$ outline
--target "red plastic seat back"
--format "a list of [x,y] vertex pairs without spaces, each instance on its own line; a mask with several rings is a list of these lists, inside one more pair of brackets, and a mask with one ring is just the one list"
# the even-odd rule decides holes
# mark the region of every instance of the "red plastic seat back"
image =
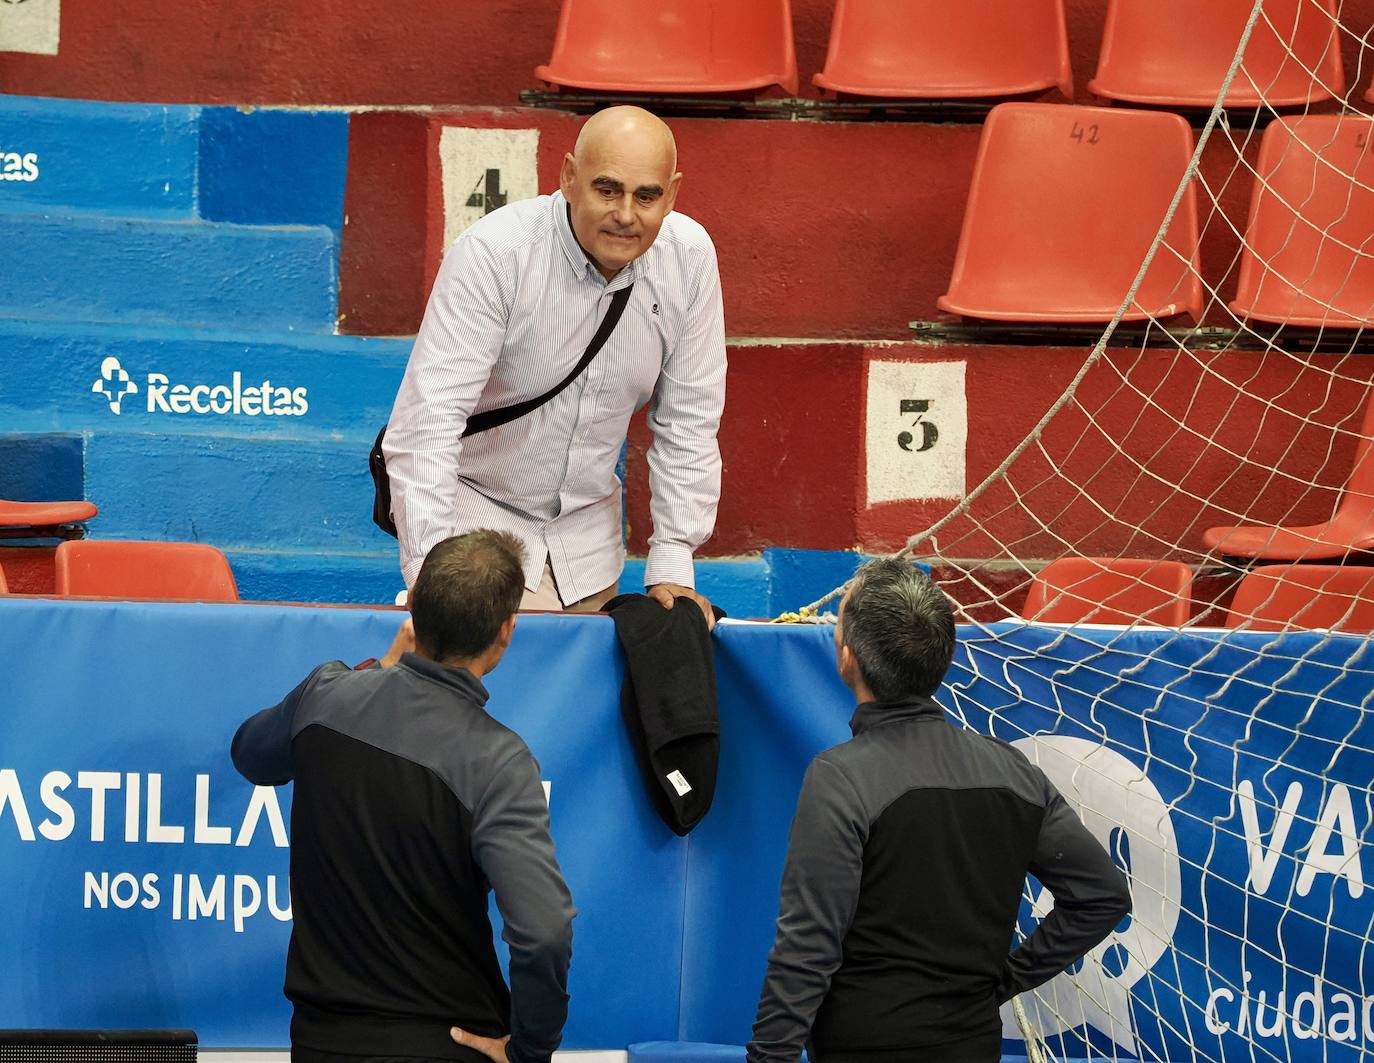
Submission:
[[1250,630],[1273,631],[1287,628],[1314,629],[1336,628],[1351,633],[1374,633],[1374,567],[1330,565],[1271,565],[1254,568],[1243,578],[1236,591],[1226,622],[1228,628],[1244,627]]
[[[1194,146],[1192,131],[1182,116],[1159,112],[1032,103],[1005,103],[993,108],[984,126],[949,290],[937,303],[943,310],[967,316],[1010,321],[1098,322],[1111,320],[1131,287],[1189,165]],[[1126,320],[1202,313],[1203,292],[1198,263],[1198,224],[1194,189],[1190,183]]]
[[789,0],[563,0],[551,60],[535,70],[537,78],[552,84],[596,91],[658,93],[715,93],[745,91],[779,85],[794,96],[798,89]]
[[1374,324],[1374,143],[1374,120],[1364,116],[1313,115],[1273,120],[1263,136],[1233,310],[1242,316],[1279,323],[1356,327]]
[[893,3],[889,0],[837,0],[824,70],[813,78],[815,85],[838,92],[883,97],[947,98],[1010,95],[1040,91],[1056,86],[1071,99],[1073,88],[1062,0],[924,0],[918,3]]
[[1182,562],[1143,559],[1065,558],[1053,562],[1036,574],[1021,616],[1041,622],[1114,624],[1127,625],[1141,621],[1159,626],[1181,626],[1188,621],[1191,602],[1192,571]]
[[[1254,6],[1253,0],[1110,0],[1096,76],[1087,86],[1094,94],[1112,99],[1169,106],[1213,107]],[[1224,103],[1232,107],[1304,105],[1345,93],[1346,83],[1339,47],[1334,0],[1266,0]]]
[[227,559],[217,548],[202,544],[99,540],[62,542],[57,548],[55,560],[57,593],[64,595],[229,602],[238,600],[237,587]]

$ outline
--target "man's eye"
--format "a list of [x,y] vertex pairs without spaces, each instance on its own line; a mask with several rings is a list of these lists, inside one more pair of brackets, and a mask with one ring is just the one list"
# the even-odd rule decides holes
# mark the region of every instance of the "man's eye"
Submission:
[[615,198],[616,193],[612,190],[604,187],[599,189],[599,192],[602,197],[608,199]]

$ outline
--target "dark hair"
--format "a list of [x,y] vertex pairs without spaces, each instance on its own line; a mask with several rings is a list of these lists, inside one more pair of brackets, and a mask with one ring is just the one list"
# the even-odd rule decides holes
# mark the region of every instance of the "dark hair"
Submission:
[[879,701],[892,701],[935,694],[952,660],[955,643],[954,615],[942,590],[920,569],[908,561],[886,558],[869,561],[859,568],[842,607],[841,641],[854,655],[867,686]]
[[498,637],[502,624],[518,609],[524,589],[522,542],[508,533],[482,529],[442,540],[429,551],[409,595],[409,605],[418,645],[435,660],[472,660],[492,645]]

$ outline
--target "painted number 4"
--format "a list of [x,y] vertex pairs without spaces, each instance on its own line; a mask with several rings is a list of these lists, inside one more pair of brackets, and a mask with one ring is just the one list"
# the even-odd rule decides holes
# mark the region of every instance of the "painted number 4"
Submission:
[[919,453],[930,449],[938,442],[939,434],[937,426],[932,422],[923,420],[923,416],[929,411],[931,400],[925,399],[900,399],[900,413],[902,417],[915,414],[915,418],[912,423],[912,428],[920,428],[920,445],[912,448],[916,438],[912,431],[902,430],[897,437],[898,446],[904,451]]
[[507,205],[508,195],[501,190],[501,173],[499,169],[488,168],[466,201],[467,207],[482,207],[485,215],[503,206]]

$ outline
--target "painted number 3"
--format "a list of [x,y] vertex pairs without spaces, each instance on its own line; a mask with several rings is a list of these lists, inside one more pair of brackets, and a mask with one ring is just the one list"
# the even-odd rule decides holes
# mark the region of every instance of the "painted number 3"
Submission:
[[897,438],[898,445],[903,451],[919,453],[929,450],[936,445],[939,437],[938,427],[932,422],[922,419],[929,410],[932,400],[922,399],[901,399],[900,404],[900,416],[916,415],[911,425],[913,429],[920,429],[920,445],[912,447],[917,438],[913,431],[905,430],[901,431]]

